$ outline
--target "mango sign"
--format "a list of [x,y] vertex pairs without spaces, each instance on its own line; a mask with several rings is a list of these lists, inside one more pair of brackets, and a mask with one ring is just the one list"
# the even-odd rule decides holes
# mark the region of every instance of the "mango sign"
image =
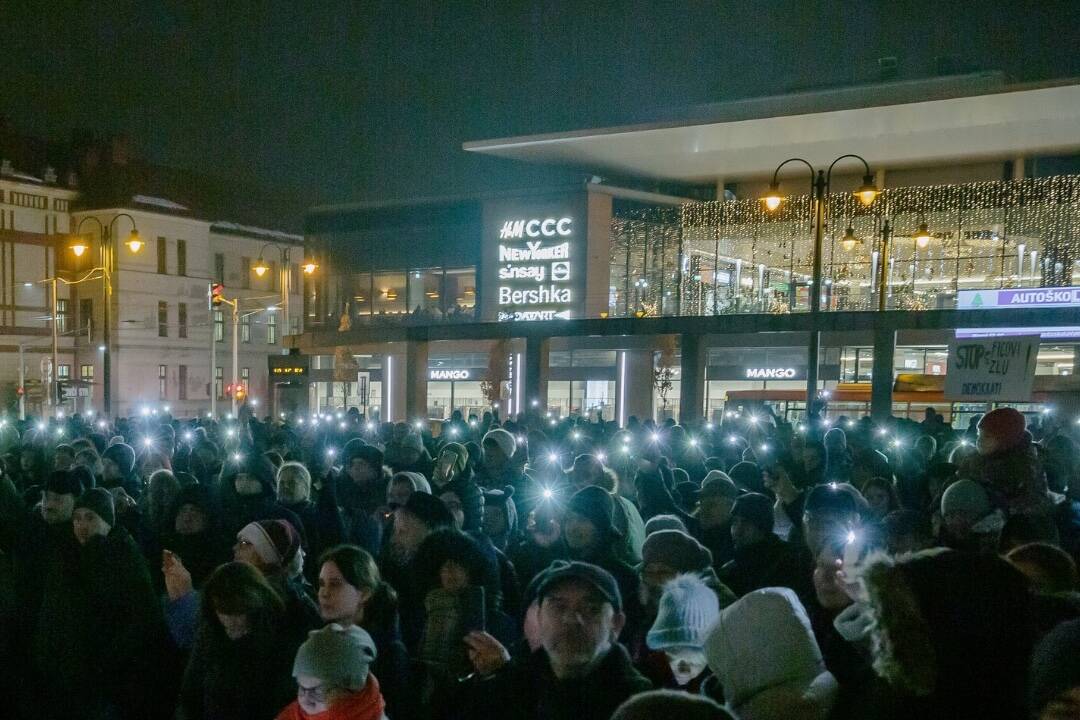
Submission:
[[1029,401],[1031,397],[1040,339],[1035,335],[977,339],[955,339],[950,343],[944,393],[945,399],[960,401],[1005,401],[1014,402]]

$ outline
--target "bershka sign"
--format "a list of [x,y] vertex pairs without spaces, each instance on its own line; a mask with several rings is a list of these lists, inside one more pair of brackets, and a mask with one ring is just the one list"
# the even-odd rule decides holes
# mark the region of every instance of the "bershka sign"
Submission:
[[533,206],[521,201],[493,201],[485,206],[485,225],[488,238],[484,252],[484,316],[501,321],[522,321],[568,319],[577,314],[584,298],[584,238],[579,231],[579,222],[583,214],[576,205],[584,206],[574,197],[545,198]]
[[949,346],[944,395],[947,400],[975,401],[1002,401],[1015,402],[1029,401],[1031,397],[1040,339],[1031,335],[992,339],[954,339]]
[[429,372],[429,380],[435,381],[454,380],[469,380],[471,377],[471,371],[468,369],[431,369]]
[[791,367],[750,367],[745,369],[746,379],[794,379],[799,375],[799,371],[795,368]]

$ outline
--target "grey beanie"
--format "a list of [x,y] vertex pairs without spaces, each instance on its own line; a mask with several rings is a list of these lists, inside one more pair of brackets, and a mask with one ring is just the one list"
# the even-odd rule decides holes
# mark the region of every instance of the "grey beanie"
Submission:
[[353,691],[363,690],[367,682],[370,666],[376,658],[376,648],[370,635],[358,626],[343,627],[335,622],[321,629],[310,632],[308,638],[297,651],[292,673],[295,678],[302,674],[319,679],[326,685]]

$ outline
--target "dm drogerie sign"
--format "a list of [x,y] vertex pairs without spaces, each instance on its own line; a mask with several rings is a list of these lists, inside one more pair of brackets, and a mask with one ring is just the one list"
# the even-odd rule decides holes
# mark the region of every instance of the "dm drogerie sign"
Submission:
[[944,394],[946,399],[964,401],[1028,401],[1031,397],[1040,339],[1038,336],[1014,336],[1005,338],[965,339],[955,339],[950,344]]

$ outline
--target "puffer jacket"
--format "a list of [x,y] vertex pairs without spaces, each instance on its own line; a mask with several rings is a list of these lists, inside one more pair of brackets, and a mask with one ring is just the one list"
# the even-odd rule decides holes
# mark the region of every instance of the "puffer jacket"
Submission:
[[750,593],[723,610],[706,640],[705,649],[708,665],[719,680],[728,703],[742,720],[823,720],[829,716],[838,694],[837,680],[826,669],[806,612],[795,593],[787,588],[765,588]]

